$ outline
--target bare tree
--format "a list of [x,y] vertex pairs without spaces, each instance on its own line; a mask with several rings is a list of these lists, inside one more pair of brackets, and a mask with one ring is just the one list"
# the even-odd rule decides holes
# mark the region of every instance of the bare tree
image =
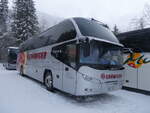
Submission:
[[143,29],[149,27],[150,27],[150,4],[145,4],[143,11],[143,15],[142,13],[141,16],[138,16],[132,19],[130,23],[130,27],[132,30]]
[[147,24],[147,26],[150,26],[150,4],[145,4],[143,14],[143,16]]
[[140,17],[136,17],[131,20],[130,24],[130,28],[133,30],[144,29],[147,25],[147,23],[143,15]]

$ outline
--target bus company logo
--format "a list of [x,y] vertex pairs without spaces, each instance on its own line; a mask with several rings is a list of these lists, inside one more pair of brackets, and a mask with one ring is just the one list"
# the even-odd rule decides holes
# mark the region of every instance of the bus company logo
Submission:
[[144,64],[150,63],[150,59],[149,61],[148,58],[144,58],[144,57],[145,56],[140,53],[132,53],[128,55],[127,58],[127,60],[123,63],[126,64],[131,67],[134,68],[139,68]]
[[121,78],[122,76],[122,74],[108,74],[102,73],[101,76],[102,79],[110,79]]
[[23,53],[19,53],[19,57],[18,60],[20,64],[25,64],[26,62],[26,53],[24,51]]

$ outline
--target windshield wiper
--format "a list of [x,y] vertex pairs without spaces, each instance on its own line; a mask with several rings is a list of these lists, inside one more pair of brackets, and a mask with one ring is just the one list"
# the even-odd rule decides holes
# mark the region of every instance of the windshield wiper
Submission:
[[112,66],[108,64],[103,66],[106,68],[104,69],[111,70]]

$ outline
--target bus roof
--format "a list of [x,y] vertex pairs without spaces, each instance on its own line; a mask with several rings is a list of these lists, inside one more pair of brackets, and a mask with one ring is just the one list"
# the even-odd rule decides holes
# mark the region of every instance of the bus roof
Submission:
[[[77,32],[75,27],[73,23],[74,20],[77,25],[76,20],[76,19],[79,20],[77,19],[85,20],[94,21],[96,22],[107,29],[108,29],[107,25],[103,24],[103,23],[98,21],[94,19],[91,19],[79,17],[72,17],[74,18],[66,19],[51,27],[45,31],[41,33],[38,35],[34,36],[31,38],[27,40],[20,45],[20,51],[23,51],[30,50],[46,46],[57,43],[70,40],[74,39],[78,34],[78,32]],[[119,45],[119,42],[117,38],[116,37],[114,37],[113,36],[112,40],[108,40],[114,42],[114,43],[118,43]],[[106,38],[109,39],[109,37]],[[113,41],[113,38],[115,39]],[[104,31],[103,29],[102,31]]]
[[19,49],[19,47],[14,47],[10,46],[12,47],[8,47],[8,49]]

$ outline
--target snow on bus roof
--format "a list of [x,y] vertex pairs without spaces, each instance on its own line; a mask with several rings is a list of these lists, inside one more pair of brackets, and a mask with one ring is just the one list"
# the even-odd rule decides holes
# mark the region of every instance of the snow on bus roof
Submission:
[[15,47],[12,46],[7,48],[11,49],[18,49],[20,48],[16,47]]

